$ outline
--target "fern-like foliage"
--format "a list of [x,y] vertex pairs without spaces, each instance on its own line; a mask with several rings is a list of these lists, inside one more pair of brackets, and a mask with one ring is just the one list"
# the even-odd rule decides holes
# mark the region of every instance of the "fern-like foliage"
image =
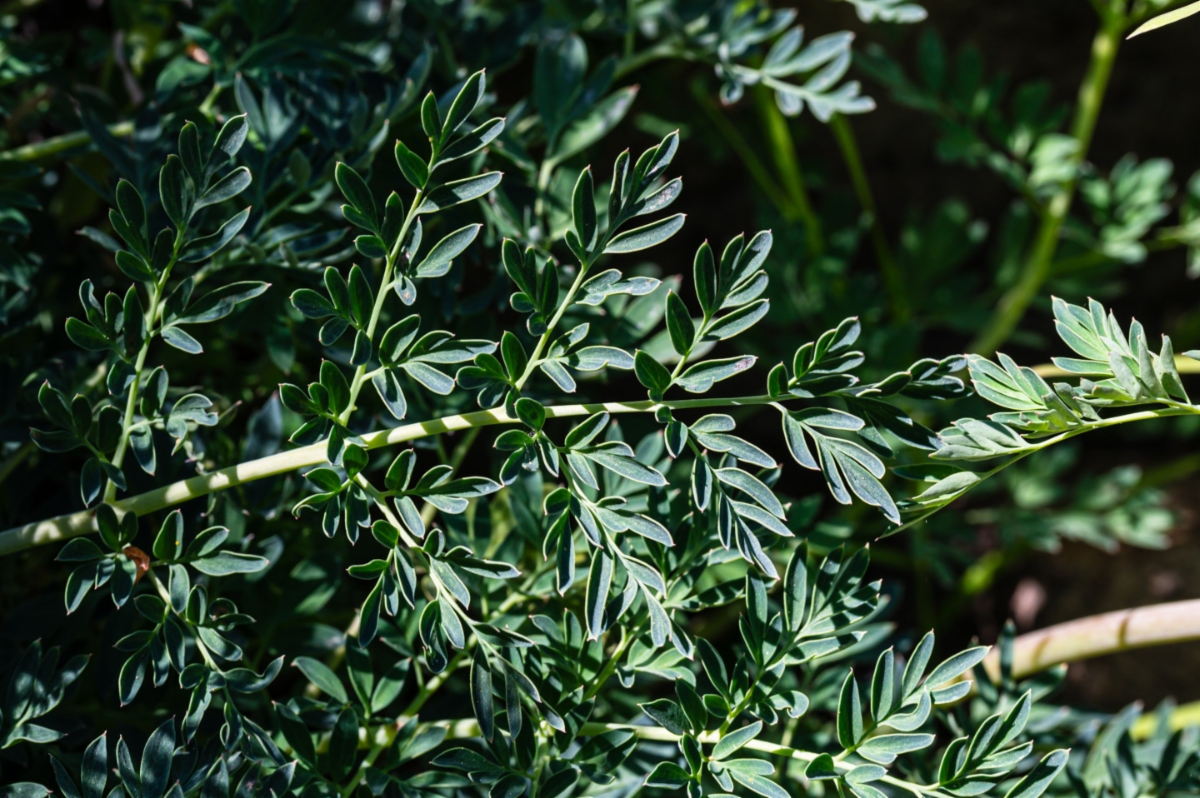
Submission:
[[[935,634],[905,635],[889,617],[897,592],[873,576],[869,540],[925,519],[1016,460],[1087,431],[1142,419],[1195,414],[1168,339],[1153,351],[1137,322],[1126,331],[1102,306],[1053,303],[1060,336],[1077,355],[1053,361],[1079,384],[1054,382],[1002,355],[923,358],[896,372],[865,354],[874,323],[850,316],[808,341],[775,341],[777,233],[693,230],[683,212],[679,161],[694,156],[679,132],[658,126],[650,142],[594,163],[639,96],[625,76],[663,58],[714,68],[727,104],[764,85],[779,112],[827,121],[874,107],[849,74],[852,33],[806,34],[794,12],[748,3],[632,3],[574,19],[572,9],[397,7],[380,17],[388,46],[342,46],[272,28],[279,4],[236,3],[250,39],[225,47],[223,14],[184,31],[197,49],[170,62],[157,79],[161,100],[137,120],[132,143],[84,110],[85,133],[120,176],[113,188],[83,176],[109,203],[108,228],[83,228],[114,268],[79,285],[83,314],[63,324],[89,379],[39,378],[32,444],[77,466],[80,509],[0,533],[0,552],[55,541],[69,644],[101,654],[95,700],[62,710],[88,659],[35,642],[9,660],[0,739],[50,776],[13,783],[3,795],[156,798],[280,796],[469,796],[554,798],[660,790],[789,798],[798,783],[816,795],[1040,798],[1046,792],[1130,796],[1195,786],[1195,741],[1154,731],[1159,747],[1138,752],[1122,715],[1112,721],[1105,776],[1067,765],[1080,730],[1041,711],[1053,677],[1013,680],[1009,634],[992,665],[985,646],[938,652]],[[1154,222],[1164,182],[1131,162],[1086,187],[1108,254],[1130,253]],[[214,374],[238,365],[222,358],[243,348],[256,363],[225,393],[192,383],[189,361]],[[924,9],[894,0],[850,0],[862,21],[918,22]],[[1028,130],[1007,129],[1013,179],[1032,180]],[[1001,411],[931,429],[972,392]],[[850,522],[834,533],[814,521],[826,493]],[[481,66],[507,67],[527,47],[531,70],[498,80]],[[242,403],[255,405],[241,438],[231,436]],[[932,483],[910,498],[893,475]],[[958,465],[999,459],[990,472]]]

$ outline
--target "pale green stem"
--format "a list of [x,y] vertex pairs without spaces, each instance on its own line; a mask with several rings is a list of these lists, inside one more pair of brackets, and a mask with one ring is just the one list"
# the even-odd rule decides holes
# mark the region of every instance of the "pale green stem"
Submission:
[[[1058,665],[1136,649],[1200,639],[1200,598],[1110,612],[1058,624],[1017,637],[1014,642],[1012,656],[1012,677],[1020,679]],[[994,681],[999,678],[999,651],[993,651],[984,661],[984,667]]]
[[[129,434],[132,429],[140,387],[141,375],[148,352],[152,336],[148,332],[145,341],[140,349],[134,364],[134,374],[128,390],[128,397],[123,417],[122,430],[112,458],[112,464],[120,470],[128,446]],[[117,486],[112,480],[108,480],[104,495],[104,503],[112,503],[116,496]],[[151,292],[153,297],[152,306],[157,302],[157,289]]]
[[222,92],[222,85],[215,82],[212,88],[199,107],[198,111],[211,121],[213,120],[213,108],[217,99]]
[[[1188,727],[1200,726],[1200,700],[1181,705],[1172,710],[1167,721],[1168,728],[1172,731],[1176,731]],[[1136,740],[1143,740],[1149,738],[1154,732],[1158,724],[1158,717],[1154,714],[1145,714],[1138,719],[1130,730],[1131,736]]]
[[[407,723],[412,721],[427,702],[448,680],[453,673],[465,664],[468,652],[480,641],[473,633],[465,648],[457,652],[443,671],[432,676],[427,682],[421,683],[419,668],[417,673],[420,686],[418,693],[398,716],[397,721],[371,729],[360,729],[360,747],[368,735],[375,739],[364,761],[343,790],[342,795],[351,795],[360,782],[366,768],[373,764],[376,758],[394,742],[397,731]],[[522,591],[514,591],[497,607],[497,615],[502,615],[526,599]],[[529,576],[525,585],[532,585],[541,573],[541,568]],[[386,515],[402,530],[385,505],[381,505]],[[456,611],[474,628],[474,625],[467,616],[455,607]],[[373,495],[378,496],[377,490]]]
[[[1200,406],[1186,405],[1173,402],[1163,402],[1169,406],[1165,409],[1140,411],[1083,424],[1078,427],[1032,442],[1030,448],[1020,451],[1001,464],[985,472],[977,473],[979,480],[972,488],[1030,455],[1056,444],[1090,431],[1150,419],[1188,415],[1200,415]],[[894,535],[924,521],[952,504],[951,502],[933,508],[886,532],[881,538]]]
[[556,140],[552,139],[547,142],[546,155],[539,168],[536,184],[536,190],[534,216],[538,223],[548,224],[545,217],[545,197],[552,179],[554,170],[559,163],[549,155],[553,151]]
[[341,798],[349,798],[355,791],[361,782],[365,774],[366,769],[372,766],[380,754],[385,750],[386,746],[380,742],[376,742],[372,746],[357,770],[352,775],[350,779],[344,787],[339,792]]
[[602,669],[597,675],[591,686],[586,692],[583,698],[585,702],[595,697],[616,670],[622,657],[637,636],[636,632],[631,634],[622,624],[621,629],[621,638]]
[[[450,469],[449,476],[456,475],[471,447],[481,431],[482,427],[475,427],[468,430],[453,452],[449,462]],[[421,510],[421,517],[424,523],[428,526],[432,521],[437,512],[437,507],[426,502]]]
[[[591,737],[614,731],[627,731],[640,740],[664,742],[678,742],[682,737],[662,727],[625,724],[588,722],[582,725],[578,734],[583,737]],[[802,750],[756,738],[745,744],[742,748],[774,756],[781,756],[807,763],[816,759],[822,754]],[[447,739],[470,739],[479,737],[481,733],[477,721],[472,719],[421,724],[425,727],[442,727],[447,729]],[[929,786],[917,785],[886,775],[880,781],[916,794],[937,794],[936,785]],[[722,736],[719,732],[707,731],[696,736],[699,743],[709,745],[717,743]],[[844,762],[835,762],[835,768],[844,773],[853,769],[856,765]]]
[[[168,608],[172,606],[171,598],[168,589],[154,571],[151,569],[148,573],[157,592],[162,600]],[[201,654],[209,668],[217,672],[222,672],[201,640],[197,635],[194,639],[197,649]]]
[[[0,161],[34,161],[55,156],[90,143],[92,137],[85,131],[77,131],[42,141],[28,144],[0,153]],[[129,135],[134,131],[133,121],[126,121],[109,126],[109,132],[114,136],[119,137]]]
[[440,688],[449,678],[454,671],[465,664],[467,653],[477,638],[473,637],[467,647],[457,652],[444,669],[429,679],[409,704],[398,717],[403,718],[415,718],[425,704]]
[[1029,305],[1036,299],[1043,284],[1051,275],[1060,233],[1070,210],[1079,179],[1078,169],[1086,159],[1121,40],[1129,22],[1123,14],[1110,12],[1102,17],[1102,24],[1093,41],[1089,65],[1079,92],[1071,134],[1077,143],[1077,148],[1070,160],[1073,175],[1060,185],[1048,203],[1028,259],[1016,282],[1001,298],[995,310],[969,351],[987,355],[992,353],[1008,339],[1019,323]]
[[696,79],[691,85],[691,91],[698,105],[713,126],[719,132],[741,160],[746,169],[779,212],[787,218],[791,218],[793,214],[792,204],[788,197],[775,181],[755,150],[710,98],[704,82]]
[[[120,514],[131,512],[143,515],[221,490],[326,462],[326,444],[321,442],[203,474],[116,502],[112,506]],[[546,407],[547,418],[563,418],[591,415],[598,412],[617,414],[654,412],[663,407],[673,410],[768,405],[781,399],[761,395],[744,397],[679,400],[594,403]],[[520,422],[500,408],[424,421],[367,434],[362,437],[369,450],[452,431]],[[27,524],[0,532],[0,556],[17,552],[27,548],[83,535],[95,530],[94,511],[81,511]],[[1038,449],[1088,430],[1148,419],[1200,413],[1200,408],[1169,409],[1133,412],[1081,427],[1043,441]],[[892,534],[932,515],[932,511],[888,533]],[[1006,467],[1007,463],[987,475]]]
[[[1119,263],[1120,261],[1102,251],[1093,250],[1074,256],[1055,261],[1051,266],[1051,275],[1060,276],[1073,274],[1108,264]],[[1179,247],[1192,246],[1193,242],[1181,228],[1168,228],[1159,232],[1156,239],[1142,242],[1147,253],[1156,253]]]

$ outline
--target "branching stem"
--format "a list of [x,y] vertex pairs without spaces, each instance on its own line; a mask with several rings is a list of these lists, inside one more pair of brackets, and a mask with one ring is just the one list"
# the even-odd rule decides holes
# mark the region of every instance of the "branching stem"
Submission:
[[[1083,423],[1079,426],[1051,436],[1030,442],[1032,446],[1016,453],[1007,460],[987,471],[977,473],[979,480],[973,487],[1034,453],[1087,432],[1119,425],[1158,418],[1191,415],[1200,415],[1200,406],[1188,405],[1170,401],[1163,401],[1168,407],[1158,410],[1145,410],[1103,419],[1099,421]],[[887,537],[896,534],[922,522],[949,506],[951,502],[933,508],[887,531],[882,537]]]
[[[182,246],[185,227],[180,227],[176,234],[171,257],[158,281],[149,290],[149,306],[145,312],[145,329],[143,341],[135,361],[133,378],[128,388],[128,396],[124,413],[121,433],[111,461],[112,465],[118,469],[122,466],[129,442],[130,434],[134,429],[133,421],[138,401],[142,375],[150,345],[155,335],[154,325],[159,321],[162,310],[165,287]],[[105,488],[104,503],[112,503],[118,489],[116,483],[109,479]]]
[[[407,213],[399,233],[385,262],[384,271],[365,334],[372,342],[386,298],[391,289],[391,283],[396,264],[403,250],[403,246],[412,223],[418,214],[418,210],[424,197],[424,188],[417,192]],[[345,425],[355,409],[358,396],[367,380],[367,363],[357,366],[350,388],[350,401],[338,420]]]
[[575,295],[584,281],[590,263],[580,263],[578,272],[563,301],[549,322],[545,331],[540,337],[529,359],[524,372],[520,375],[515,384],[518,391],[524,386],[540,362],[541,356],[551,336],[567,310],[572,303]]

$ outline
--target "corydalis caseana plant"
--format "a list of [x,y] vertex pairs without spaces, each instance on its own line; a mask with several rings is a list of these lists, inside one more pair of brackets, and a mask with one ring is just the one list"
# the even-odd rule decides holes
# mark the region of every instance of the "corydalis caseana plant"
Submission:
[[[765,314],[770,233],[734,238],[718,257],[706,243],[693,264],[696,317],[680,294],[653,277],[624,274],[619,257],[649,249],[679,232],[685,217],[661,214],[680,194],[681,183],[666,176],[679,144],[674,133],[636,158],[622,152],[600,192],[587,168],[576,179],[563,241],[573,260],[561,262],[550,249],[502,242],[500,258],[514,287],[510,305],[525,321],[494,342],[423,329],[418,286],[446,275],[476,240],[481,225],[471,223],[426,239],[425,231],[454,206],[489,195],[501,181],[497,172],[442,179],[447,164],[473,156],[502,131],[503,120],[469,121],[486,92],[481,72],[439,102],[431,93],[420,106],[429,157],[398,141],[394,157],[413,193],[379,202],[359,172],[341,163],[335,171],[346,219],[362,230],[354,249],[367,262],[323,271],[320,290],[298,289],[291,300],[303,315],[321,321],[319,339],[330,355],[309,387],[280,386],[283,403],[303,419],[292,440],[327,462],[304,473],[315,490],[294,508],[318,510],[327,536],[344,529],[352,543],[366,527],[381,555],[349,569],[372,584],[346,655],[354,699],[329,667],[305,656],[293,661],[327,700],[277,703],[266,726],[245,714],[244,699],[272,686],[284,661],[278,657],[262,671],[244,666],[243,630],[253,621],[226,598],[209,599],[222,579],[262,571],[267,560],[223,547],[229,533],[217,526],[188,541],[180,513],[168,515],[148,555],[135,546],[136,518],[103,505],[96,517],[107,552],[84,539],[72,541],[60,557],[79,564],[68,583],[68,607],[75,610],[91,587],[108,587],[118,607],[130,601],[146,624],[117,643],[127,657],[118,679],[123,702],[134,701],[147,679],[160,686],[174,673],[192,696],[178,730],[191,741],[219,705],[219,746],[187,772],[217,774],[248,761],[290,780],[289,751],[317,781],[351,793],[360,782],[387,784],[387,769],[440,745],[446,727],[427,727],[408,739],[388,717],[415,667],[430,673],[400,716],[415,714],[439,686],[465,668],[476,733],[488,744],[488,756],[448,748],[433,759],[436,767],[516,788],[586,775],[602,784],[634,748],[638,734],[589,726],[596,700],[613,674],[674,673],[696,683],[688,664],[699,653],[717,692],[700,703],[717,709],[715,763],[707,771],[727,790],[728,779],[768,792],[764,764],[740,764],[728,754],[754,741],[761,729],[744,718],[802,717],[811,702],[798,688],[779,693],[784,668],[816,662],[855,642],[878,607],[878,586],[862,583],[865,557],[831,558],[811,575],[804,548],[790,558],[785,634],[771,632],[767,586],[779,576],[771,554],[792,537],[786,503],[773,489],[780,467],[763,449],[738,435],[734,418],[715,409],[773,405],[782,412],[791,451],[801,465],[821,470],[839,502],[857,496],[895,520],[895,505],[880,480],[897,443],[930,449],[933,437],[888,400],[897,394],[944,399],[964,392],[951,374],[957,361],[925,362],[881,382],[864,385],[852,372],[864,359],[852,348],[859,325],[850,319],[772,371],[763,396],[712,397],[714,387],[752,368],[755,357],[709,357],[709,349],[753,327]],[[393,434],[370,429],[381,418],[403,421],[430,397],[470,396],[484,409],[419,429],[397,441],[509,423],[493,442],[503,460],[496,476],[458,476],[456,461],[423,467],[418,449],[404,449],[384,468],[369,455]],[[743,660],[750,683],[714,676],[726,668],[711,646],[688,630],[690,613],[742,599],[751,611]],[[489,496],[507,487],[510,501],[529,501],[535,509],[525,549],[490,558],[471,542]],[[633,301],[664,318],[673,356],[663,363],[614,335],[616,319],[595,312]],[[591,374],[632,370],[650,399],[597,405],[561,404],[555,398],[586,391]],[[612,419],[623,413],[652,413],[665,430],[632,447]],[[708,566],[730,559],[746,561],[751,575],[709,589],[701,586]],[[379,637],[405,656],[377,679],[367,645]],[[560,617],[511,615],[529,601],[557,604]],[[379,742],[361,762],[355,752],[362,726]],[[663,710],[658,734],[680,735],[674,711]],[[710,731],[697,715],[685,755]],[[380,410],[360,409],[368,382]],[[545,768],[550,752],[578,766]],[[411,644],[387,619],[412,628]],[[319,717],[333,720],[327,739]]]
[[[68,535],[99,527],[101,547],[80,536],[66,547],[68,609],[85,613],[102,587],[120,608],[118,697],[145,707],[149,687],[178,681],[187,704],[150,734],[140,759],[118,741],[111,775],[105,737],[89,746],[79,768],[53,765],[61,791],[105,789],[112,774],[127,794],[417,794],[568,795],[649,787],[716,793],[743,790],[778,798],[797,776],[866,798],[897,792],[968,795],[989,791],[1038,798],[1064,765],[1060,741],[1032,740],[1027,723],[1034,695],[1022,692],[966,715],[955,704],[969,699],[965,675],[984,655],[978,648],[935,661],[933,636],[881,652],[872,672],[857,657],[884,647],[886,605],[863,550],[812,551],[794,540],[807,526],[792,477],[804,471],[776,462],[775,451],[818,473],[837,502],[873,505],[895,524],[903,507],[887,490],[889,462],[949,448],[907,411],[915,401],[945,401],[965,394],[961,357],[923,361],[881,380],[860,378],[859,322],[849,318],[768,370],[764,393],[729,395],[758,363],[734,341],[768,314],[770,231],[699,247],[686,281],[640,267],[645,254],[685,227],[671,209],[683,186],[670,175],[680,138],[672,133],[638,155],[623,152],[609,169],[577,168],[572,159],[610,129],[629,90],[603,96],[614,76],[602,63],[589,72],[569,37],[533,92],[538,116],[513,124],[494,115],[482,72],[468,75],[443,95],[427,94],[394,152],[395,170],[366,156],[383,145],[378,135],[342,149],[366,154],[329,168],[323,183],[298,156],[279,169],[298,116],[236,79],[234,93],[254,129],[255,160],[286,195],[314,193],[309,215],[338,204],[350,229],[327,232],[319,272],[290,245],[318,232],[267,234],[269,206],[245,234],[229,233],[227,269],[268,252],[301,286],[291,294],[300,336],[323,356],[300,362],[307,387],[284,383],[256,421],[278,414],[296,448],[258,456],[89,511]],[[846,71],[848,38],[808,44],[789,33],[772,44],[762,74],[728,68],[742,82],[817,68],[830,86]],[[279,520],[279,536],[253,540],[225,489],[296,472],[284,494],[300,521]],[[136,362],[135,437],[177,430],[169,384]],[[353,551],[358,612],[345,635],[307,620],[338,590],[354,590],[335,578],[344,551]],[[770,16],[730,16],[723,32],[744,46],[713,51],[730,64],[782,30]],[[169,513],[148,545],[138,518],[203,495],[224,524]],[[696,617],[726,606],[741,617],[737,645],[704,629]],[[77,439],[88,436],[75,405],[47,388],[47,412]],[[752,441],[746,421],[755,410],[781,414],[779,441]],[[478,302],[488,313],[457,313],[479,274],[499,285]],[[17,700],[42,688],[40,663],[15,678]],[[182,230],[196,190],[185,178],[178,208],[163,210]],[[341,654],[322,658],[313,632],[345,642]],[[498,155],[515,164],[516,188],[488,165]],[[602,380],[626,394],[627,401],[592,401]],[[484,433],[495,452],[492,462],[466,455]],[[116,196],[121,224],[137,217],[124,186]],[[273,614],[261,624],[241,609],[250,604]],[[169,344],[195,349],[179,331],[163,333]],[[394,178],[404,191],[377,191]]]

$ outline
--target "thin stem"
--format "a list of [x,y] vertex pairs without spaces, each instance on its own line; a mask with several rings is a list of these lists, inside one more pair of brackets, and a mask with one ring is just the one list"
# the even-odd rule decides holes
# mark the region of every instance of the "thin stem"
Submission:
[[35,451],[37,447],[32,441],[28,441],[19,447],[7,458],[0,465],[0,483],[3,483],[29,455]]
[[[1091,250],[1081,254],[1055,261],[1052,265],[1051,272],[1054,277],[1073,274],[1108,264],[1121,263],[1116,258],[1098,250]],[[1165,251],[1179,247],[1191,246],[1192,242],[1181,228],[1167,228],[1160,231],[1155,239],[1142,243],[1147,253],[1153,253]]]
[[[465,663],[470,644],[467,647],[458,651],[443,670],[429,679],[420,691],[398,717],[403,718],[412,718],[416,716],[426,703],[449,678],[451,674]],[[472,642],[477,638],[472,637]]]
[[682,374],[688,361],[689,357],[696,346],[702,339],[707,330],[708,325],[711,320],[711,313],[706,310],[703,315],[702,321],[697,329],[692,341],[688,348],[688,351],[680,355],[679,359],[670,375],[670,384],[673,385],[678,377]]
[[638,631],[631,632],[622,624],[621,629],[621,638],[606,662],[602,670],[598,673],[591,686],[585,693],[582,701],[587,701],[595,697],[615,671],[626,650],[638,636]]
[[549,322],[545,331],[539,339],[530,357],[523,373],[514,385],[518,391],[524,386],[539,363],[541,355],[556,327],[571,304],[575,295],[578,291],[588,271],[589,263],[580,263],[578,272],[563,301]]
[[[147,333],[145,340],[136,358],[134,365],[134,374],[129,387],[126,405],[123,416],[122,431],[112,458],[112,464],[120,470],[127,449],[138,399],[142,372],[149,348],[153,336]],[[104,495],[104,503],[111,503],[115,498],[118,486],[110,479],[107,483]],[[152,307],[157,301],[157,290],[152,292]]]
[[1122,12],[1102,13],[1102,24],[1093,41],[1089,65],[1079,92],[1071,132],[1078,145],[1070,160],[1073,175],[1062,183],[1048,203],[1028,259],[1017,281],[1001,298],[993,314],[969,350],[984,355],[991,354],[1008,339],[1019,323],[1029,305],[1036,299],[1043,284],[1051,275],[1060,233],[1070,210],[1078,184],[1080,168],[1088,153],[1120,43],[1129,22]]
[[407,531],[404,525],[391,509],[385,496],[360,472],[355,478],[355,482],[369,495],[386,519],[399,533],[408,548],[420,551],[421,547],[418,542],[414,541]]
[[223,86],[218,82],[216,82],[197,110],[211,121],[213,118],[213,108],[217,99],[222,92]]
[[[117,468],[121,469],[133,428],[133,421],[139,396],[142,373],[151,343],[155,334],[154,326],[158,321],[162,308],[162,299],[166,285],[183,242],[185,227],[180,227],[177,231],[170,260],[164,268],[162,275],[149,291],[149,306],[145,313],[145,336],[135,361],[133,378],[128,389],[128,396],[123,418],[122,430],[110,464]],[[112,503],[116,496],[117,486],[113,480],[109,479],[105,488],[104,503]]]
[[[341,796],[350,796],[361,782],[366,769],[371,766],[381,753],[391,746],[395,739],[396,733],[405,723],[415,718],[425,704],[446,682],[455,671],[464,665],[469,650],[480,642],[474,634],[465,648],[456,653],[442,672],[433,676],[429,681],[421,684],[418,693],[399,715],[397,721],[379,726],[373,732],[374,742],[364,760],[349,782],[341,791]],[[524,598],[517,592],[513,592],[498,608],[497,615],[501,615],[520,602]],[[475,721],[459,721],[454,724],[459,728],[467,729],[466,724]],[[479,732],[477,724],[473,733],[465,736],[478,736]],[[420,724],[426,729],[434,724]],[[532,582],[539,572],[530,576]],[[371,730],[367,730],[368,735],[372,734]],[[418,667],[418,679],[421,672]]]
[[380,754],[385,750],[386,746],[379,742],[375,742],[372,746],[368,753],[359,767],[352,775],[350,779],[345,786],[340,789],[339,794],[342,798],[349,798],[355,791],[361,782],[367,769],[372,766]]
[[[450,468],[449,476],[453,476],[457,473],[470,449],[483,428],[473,427],[467,431],[463,438],[458,444],[452,454],[448,464]],[[437,512],[437,507],[427,501],[421,509],[421,520],[428,526],[432,521]]]
[[[547,157],[542,162],[539,169],[536,185],[536,192],[534,213],[535,219],[539,222],[545,222],[545,197],[551,182],[554,170],[557,164],[553,158]],[[553,151],[554,141],[552,140],[547,143],[546,152],[549,153]]]
[[[1187,405],[1171,402],[1162,402],[1173,406],[1158,410],[1149,410],[1139,411],[1084,424],[1077,427],[1040,440],[1032,441],[1030,448],[1022,450],[1004,462],[985,472],[977,473],[978,481],[972,485],[972,489],[989,478],[1036,452],[1089,431],[1150,419],[1188,415],[1200,415],[1200,406]],[[937,506],[886,532],[881,538],[891,536],[919,524],[952,504],[953,501]]]
[[[397,731],[408,721],[416,717],[425,704],[446,682],[457,669],[464,665],[468,651],[479,642],[477,635],[472,635],[467,647],[457,652],[441,673],[434,675],[428,682],[420,683],[419,692],[400,714],[397,721],[379,726],[373,732],[374,742],[364,761],[341,792],[344,797],[350,795],[361,781],[367,767],[373,764],[377,757],[394,742]],[[520,602],[523,598],[518,592],[514,592],[499,606],[497,614],[501,615]],[[531,583],[537,575],[536,573],[531,576]],[[418,667],[417,672],[419,678],[421,672]],[[368,736],[373,733],[368,729]]]
[[[391,288],[391,282],[396,262],[399,258],[410,227],[424,198],[424,188],[417,192],[404,220],[396,240],[386,259],[384,271],[365,334],[372,342],[383,307]],[[341,424],[345,425],[356,408],[356,402],[363,386],[366,382],[367,364],[363,363],[357,367],[351,383],[350,400],[339,419]]]
[[[160,597],[168,608],[172,607],[172,603],[168,588],[162,582],[156,573],[151,568],[148,573]],[[194,639],[197,649],[201,654],[209,668],[220,673],[221,670],[197,635]]]
[[893,315],[899,322],[907,319],[911,311],[905,292],[903,274],[891,250],[880,220],[877,207],[853,132],[847,120],[840,115],[835,114],[828,124],[842,154],[869,229]]

